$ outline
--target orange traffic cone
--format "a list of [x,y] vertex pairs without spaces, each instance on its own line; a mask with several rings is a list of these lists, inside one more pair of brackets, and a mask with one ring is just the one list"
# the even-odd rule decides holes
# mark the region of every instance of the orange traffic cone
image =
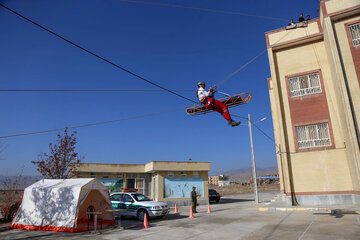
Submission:
[[193,211],[192,207],[190,207],[190,213],[189,218],[194,218]]
[[210,203],[208,203],[208,209],[207,213],[211,213]]
[[178,211],[177,204],[175,202],[175,207],[174,214],[178,213]]
[[147,215],[145,212],[144,219],[144,226],[142,226],[146,229],[149,228],[147,217]]

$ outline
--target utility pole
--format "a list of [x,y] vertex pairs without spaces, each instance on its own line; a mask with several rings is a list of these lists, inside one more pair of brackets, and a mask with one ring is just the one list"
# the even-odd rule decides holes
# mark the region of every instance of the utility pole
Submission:
[[248,123],[250,135],[251,151],[252,157],[252,161],[253,179],[254,184],[255,202],[256,206],[259,202],[258,194],[257,183],[256,166],[255,161],[254,148],[253,143],[252,128],[252,124],[250,116],[250,114],[248,114]]

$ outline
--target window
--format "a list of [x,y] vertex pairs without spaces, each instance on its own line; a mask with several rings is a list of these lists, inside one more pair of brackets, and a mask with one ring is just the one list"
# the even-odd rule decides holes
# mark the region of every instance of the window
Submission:
[[186,172],[180,172],[180,175],[184,177],[188,176],[187,175]]
[[356,24],[350,25],[349,28],[351,37],[353,44],[354,47],[356,47],[360,46],[360,23],[358,23]]
[[323,92],[322,91],[320,83],[319,74],[320,73],[313,73],[309,74],[295,77],[289,78],[289,83],[290,93],[291,97],[298,97],[300,96],[314,94]]
[[117,173],[117,177],[118,179],[122,179],[123,178],[123,174],[121,173]]
[[108,179],[109,178],[109,174],[104,174],[103,177],[103,179]]
[[122,201],[125,202],[134,202],[133,198],[129,195],[127,194],[122,194]]
[[121,201],[121,195],[119,194],[114,194],[116,195],[112,195],[110,198],[111,201]]
[[329,132],[328,123],[320,123],[322,124],[318,124],[302,126],[296,127],[296,132],[298,145],[299,149],[308,148],[327,146],[331,146],[331,142]]
[[138,189],[138,193],[144,194],[145,192],[145,179],[141,178],[136,178],[135,181],[135,188]]
[[170,177],[174,177],[174,172],[168,172],[168,176]]
[[90,178],[96,178],[96,173],[90,173]]
[[194,171],[193,173],[193,177],[199,177],[199,172],[198,171]]

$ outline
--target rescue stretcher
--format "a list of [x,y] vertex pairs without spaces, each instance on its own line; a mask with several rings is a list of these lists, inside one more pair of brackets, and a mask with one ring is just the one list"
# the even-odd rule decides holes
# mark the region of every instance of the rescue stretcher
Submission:
[[[246,103],[250,102],[252,95],[249,93],[241,93],[229,97],[218,99],[217,100],[223,103],[229,107],[227,108],[234,107],[240,105],[246,104]],[[205,114],[213,110],[206,109],[206,107],[202,104],[198,104],[186,109],[186,112],[187,114],[192,116]]]

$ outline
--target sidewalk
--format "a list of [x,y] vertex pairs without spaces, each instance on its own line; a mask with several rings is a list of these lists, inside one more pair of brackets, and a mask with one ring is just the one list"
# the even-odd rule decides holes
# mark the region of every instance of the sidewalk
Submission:
[[10,229],[11,222],[7,223],[0,223],[0,232],[6,231]]
[[260,203],[258,207],[258,211],[279,211],[283,212],[298,211],[316,211],[330,213],[334,215],[337,214],[360,214],[360,206],[358,205],[339,205],[317,206],[290,206],[286,204],[285,195],[286,194],[280,193],[277,196],[268,202],[264,202]]

